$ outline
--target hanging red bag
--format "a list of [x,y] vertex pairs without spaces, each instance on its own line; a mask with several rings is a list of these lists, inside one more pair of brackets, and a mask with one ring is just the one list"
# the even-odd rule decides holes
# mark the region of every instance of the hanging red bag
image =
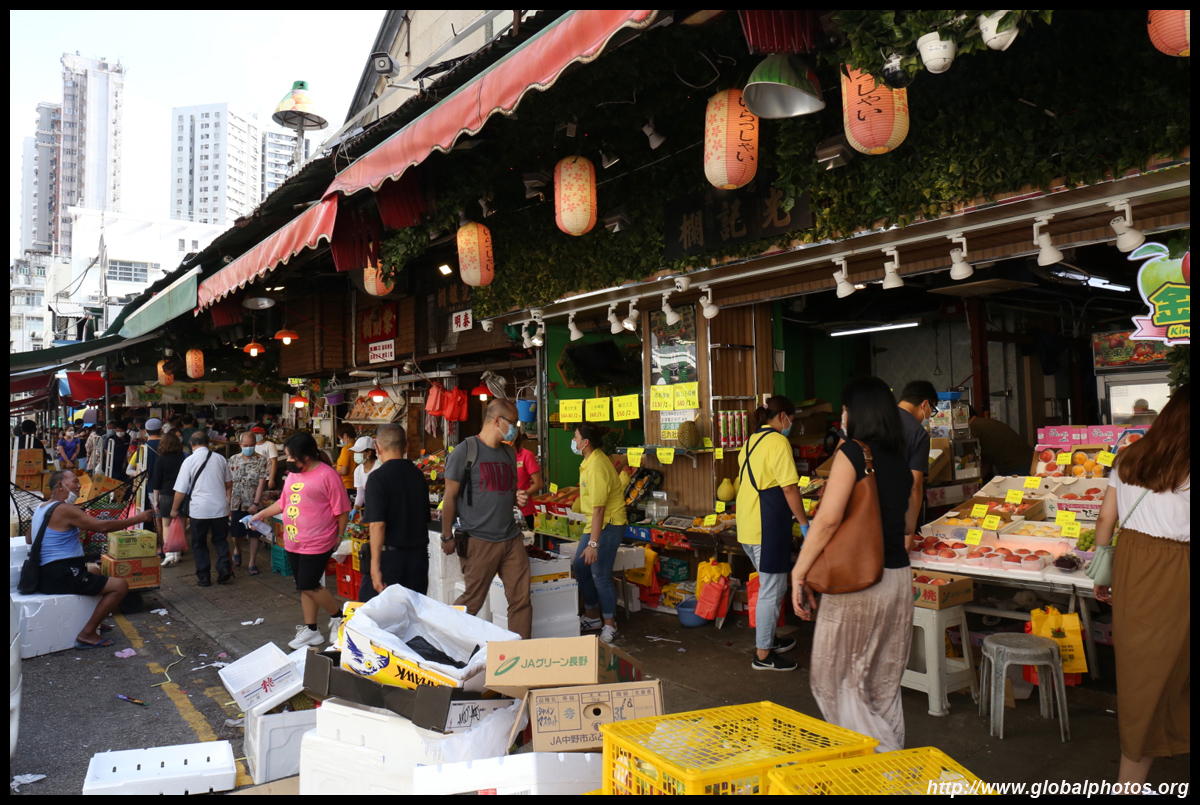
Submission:
[[708,583],[705,587],[696,605],[695,614],[699,617],[710,620],[725,616],[728,610],[729,598],[729,582],[728,577],[722,576],[717,579]]
[[425,413],[431,417],[442,416],[446,400],[445,390],[441,384],[436,381],[432,383],[426,398],[425,407]]
[[184,552],[187,548],[187,542],[182,517],[173,517],[164,542],[164,552],[171,553]]
[[467,419],[469,401],[469,397],[463,389],[456,388],[445,393],[448,399],[442,415],[449,421],[461,422]]
[[[756,624],[756,618],[757,602],[759,586],[759,575],[752,572],[751,577],[746,586],[747,597],[749,612],[749,624],[750,628],[755,628]],[[781,602],[779,615],[776,626],[781,627],[786,624],[784,608],[789,598],[786,594]]]

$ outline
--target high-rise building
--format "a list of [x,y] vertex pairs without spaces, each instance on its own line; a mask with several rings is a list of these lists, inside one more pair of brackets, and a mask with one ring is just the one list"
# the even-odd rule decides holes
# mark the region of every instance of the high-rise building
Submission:
[[33,252],[46,254],[58,252],[60,217],[58,210],[61,137],[61,105],[42,101],[38,104],[35,136],[24,140],[22,162],[22,201],[20,242],[22,253]]
[[230,226],[237,218],[253,211],[261,201],[261,128],[256,117],[231,109],[227,103],[174,107],[171,114],[170,218],[220,226]]
[[10,266],[10,352],[25,352],[50,347],[54,337],[48,304],[56,287],[66,283],[70,275],[70,265],[66,258],[45,253],[27,252],[23,257],[13,260]]
[[[261,198],[265,199],[282,184],[292,170],[295,156],[297,132],[275,127],[263,130],[262,144]],[[305,138],[301,164],[309,159],[312,142]]]

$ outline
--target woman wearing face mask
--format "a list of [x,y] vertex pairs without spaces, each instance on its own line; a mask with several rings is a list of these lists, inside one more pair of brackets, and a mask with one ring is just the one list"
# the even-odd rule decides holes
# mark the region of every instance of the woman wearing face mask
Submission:
[[354,502],[354,508],[361,510],[365,508],[367,476],[374,470],[377,465],[374,439],[369,436],[358,437],[351,449],[355,465],[354,478],[354,487],[356,491]]
[[581,630],[601,629],[600,640],[611,644],[618,633],[615,619],[616,593],[612,578],[613,566],[627,520],[625,510],[624,489],[610,460],[601,448],[603,431],[595,425],[584,423],[577,427],[571,446],[572,452],[584,457],[580,467],[580,493],[578,501],[579,511],[590,516],[588,538],[581,541],[574,562],[574,571],[584,603],[585,614],[581,621]]
[[288,474],[284,481],[282,497],[275,503],[252,516],[252,521],[262,521],[277,514],[283,514],[284,534],[283,539],[297,589],[302,595],[303,623],[297,627],[296,637],[288,644],[294,649],[323,644],[326,640],[317,629],[319,609],[325,609],[329,616],[330,639],[335,639],[340,621],[338,604],[323,583],[326,565],[346,528],[351,507],[344,483],[336,470],[326,463],[312,435],[298,432],[285,441],[284,450],[288,463]]
[[774,395],[752,413],[756,427],[739,454],[739,484],[737,497],[738,539],[758,574],[759,584],[756,603],[756,653],[751,666],[754,670],[793,671],[798,664],[779,656],[795,648],[796,642],[793,638],[776,638],[775,631],[779,612],[786,592],[793,540],[792,527],[793,519],[801,524],[802,532],[809,525],[798,486],[799,478],[788,438],[796,410],[789,398]]
[[63,438],[58,441],[57,446],[57,450],[58,456],[62,469],[74,469],[78,458],[81,446],[73,428],[68,428],[65,433]]
[[348,490],[354,489],[354,469],[356,465],[354,461],[352,448],[356,441],[357,437],[353,426],[344,423],[338,426],[338,433],[341,450],[336,462],[336,472],[341,476],[344,487]]

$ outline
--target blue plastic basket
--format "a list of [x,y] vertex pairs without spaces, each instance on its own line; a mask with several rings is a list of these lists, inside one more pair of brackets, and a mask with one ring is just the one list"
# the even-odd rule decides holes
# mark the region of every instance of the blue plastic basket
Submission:
[[705,626],[711,624],[711,620],[699,617],[695,614],[695,610],[698,599],[694,598],[683,600],[676,608],[677,615],[681,624],[685,627],[690,628]]
[[962,392],[937,392],[939,401],[956,401],[960,399],[962,395]]

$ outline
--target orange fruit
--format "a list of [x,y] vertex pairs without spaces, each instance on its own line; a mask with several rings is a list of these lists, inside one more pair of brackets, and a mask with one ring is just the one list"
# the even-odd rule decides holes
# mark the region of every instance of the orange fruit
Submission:
[[1083,463],[1084,469],[1088,472],[1093,472],[1097,464],[1093,459],[1089,459]]
[[1081,465],[1085,463],[1088,459],[1086,453],[1080,451],[1073,454],[1073,463],[1077,465]]
[[1082,465],[1077,465],[1072,468],[1072,474],[1075,476],[1082,476],[1086,474],[1086,471]]
[[1101,465],[1097,465],[1093,472],[1093,477],[1099,478],[1104,476],[1105,467]]

